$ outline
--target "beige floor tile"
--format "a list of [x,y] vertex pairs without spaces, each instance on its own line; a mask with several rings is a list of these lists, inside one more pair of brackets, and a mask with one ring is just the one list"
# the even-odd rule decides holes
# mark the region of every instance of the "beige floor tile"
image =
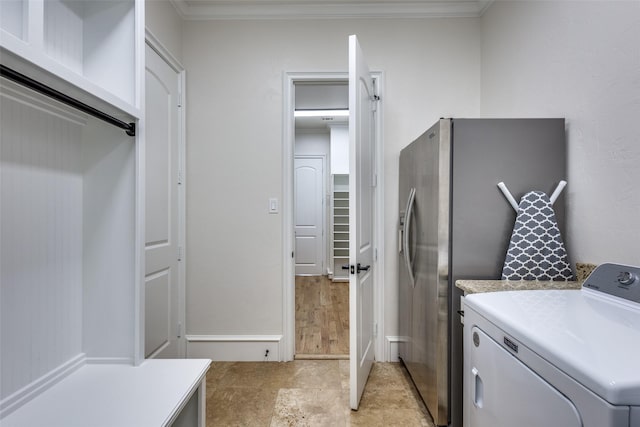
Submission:
[[374,363],[358,411],[351,411],[349,403],[349,360],[299,360],[284,363],[270,362],[214,362],[207,376],[207,427],[228,426],[296,426],[300,427],[347,426],[371,426],[434,427],[429,414],[402,365],[398,363]]
[[394,389],[386,390],[381,388],[375,389],[370,389],[365,387],[360,404],[360,408],[364,410],[375,410],[384,408],[389,410],[404,409],[418,410],[419,408],[415,399],[407,389]]
[[282,374],[284,375],[282,388],[312,388],[342,390],[342,380],[340,372],[340,360],[302,360],[285,364]]
[[410,387],[410,385],[404,375],[404,369],[400,363],[374,363],[369,379],[365,387],[370,390],[377,389],[391,390],[392,389],[406,389]]
[[241,388],[220,388],[207,390],[207,427],[230,426],[237,426],[258,427],[270,425],[278,390],[274,389],[248,388],[239,387]]
[[357,411],[352,411],[349,421],[350,427],[391,427],[395,426],[402,427],[435,427],[433,423],[428,418],[418,411],[415,410],[403,409],[390,410],[386,409],[377,409],[379,410]]
[[350,385],[350,360],[340,360],[339,363],[339,369],[341,381],[341,385],[343,389],[348,390]]
[[281,389],[278,394],[270,427],[296,426],[301,427],[343,426],[347,424],[347,413],[345,409],[343,394],[342,390],[328,389],[298,388],[300,389]]

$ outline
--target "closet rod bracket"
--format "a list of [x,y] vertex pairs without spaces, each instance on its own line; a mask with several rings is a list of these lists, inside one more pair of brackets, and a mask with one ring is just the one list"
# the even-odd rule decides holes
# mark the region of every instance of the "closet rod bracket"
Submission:
[[132,123],[129,123],[129,129],[125,129],[125,133],[130,136],[132,136],[132,137],[136,135],[136,125],[134,122],[130,122]]

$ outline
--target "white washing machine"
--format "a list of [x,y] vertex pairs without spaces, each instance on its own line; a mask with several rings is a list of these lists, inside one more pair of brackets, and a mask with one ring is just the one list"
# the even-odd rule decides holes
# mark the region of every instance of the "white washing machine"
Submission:
[[640,268],[613,264],[602,264],[585,281],[582,290],[548,290],[501,292],[468,295],[465,299],[464,355],[464,427],[539,427],[543,426],[566,427],[640,427]]

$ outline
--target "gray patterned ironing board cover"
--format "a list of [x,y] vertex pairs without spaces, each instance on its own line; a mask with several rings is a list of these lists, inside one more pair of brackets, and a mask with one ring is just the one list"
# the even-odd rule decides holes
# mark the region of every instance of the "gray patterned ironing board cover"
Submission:
[[549,280],[564,281],[573,279],[573,273],[571,269],[552,205],[547,195],[541,191],[531,191],[523,196],[518,206],[518,210],[502,273],[502,280]]

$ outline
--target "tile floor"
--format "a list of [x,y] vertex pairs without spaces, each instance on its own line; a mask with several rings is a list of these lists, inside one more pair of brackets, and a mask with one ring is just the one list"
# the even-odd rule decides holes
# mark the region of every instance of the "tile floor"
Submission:
[[228,426],[300,426],[368,426],[434,427],[430,417],[401,363],[375,363],[362,398],[359,411],[350,411],[349,406],[349,360],[297,360],[292,362],[213,362],[207,377],[207,427]]

